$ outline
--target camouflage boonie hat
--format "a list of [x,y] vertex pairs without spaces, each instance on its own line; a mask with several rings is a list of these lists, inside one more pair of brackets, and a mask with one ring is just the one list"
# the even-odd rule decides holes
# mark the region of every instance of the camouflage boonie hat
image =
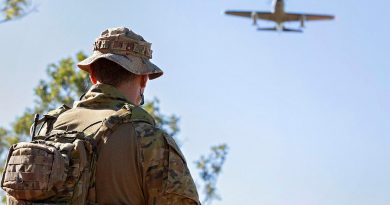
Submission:
[[151,62],[149,61],[152,57],[151,43],[144,40],[143,37],[124,27],[120,27],[116,28],[110,28],[102,32],[102,34],[95,40],[92,56],[89,57],[77,64],[79,68],[90,73],[91,64],[100,58],[104,58],[112,61],[120,65],[128,71],[137,75],[149,75],[149,79],[154,79],[159,77],[163,74],[162,70]]

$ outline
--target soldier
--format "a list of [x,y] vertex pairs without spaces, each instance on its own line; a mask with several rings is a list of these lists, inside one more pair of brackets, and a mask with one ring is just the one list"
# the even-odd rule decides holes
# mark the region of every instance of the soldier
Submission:
[[79,101],[75,102],[74,107],[60,115],[53,126],[53,130],[65,130],[94,129],[86,126],[105,118],[126,104],[135,106],[131,113],[138,120],[122,124],[102,140],[99,150],[96,171],[95,183],[96,203],[101,204],[157,205],[173,204],[182,205],[199,205],[198,194],[184,157],[174,140],[163,131],[155,126],[154,119],[138,105],[143,105],[143,94],[148,80],[156,79],[163,74],[162,70],[149,61],[152,57],[151,44],[147,42],[139,35],[124,27],[106,29],[95,41],[93,55],[78,64],[79,68],[90,73],[90,81],[94,84],[86,94]]

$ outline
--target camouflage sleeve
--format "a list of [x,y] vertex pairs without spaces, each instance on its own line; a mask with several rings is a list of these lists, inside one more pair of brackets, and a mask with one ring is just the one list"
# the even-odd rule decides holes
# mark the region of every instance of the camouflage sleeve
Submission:
[[138,133],[140,145],[140,160],[143,177],[143,189],[147,205],[200,205],[197,190],[188,168],[184,157],[174,140],[174,139],[161,130],[154,128],[149,125],[146,124],[142,125],[136,126],[136,132]]

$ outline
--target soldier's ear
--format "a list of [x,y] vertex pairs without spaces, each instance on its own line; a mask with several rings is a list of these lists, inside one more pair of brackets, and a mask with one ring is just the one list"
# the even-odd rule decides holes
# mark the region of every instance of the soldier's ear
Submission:
[[91,68],[89,77],[92,84],[95,85],[97,82],[97,80],[94,73],[93,68],[92,70]]

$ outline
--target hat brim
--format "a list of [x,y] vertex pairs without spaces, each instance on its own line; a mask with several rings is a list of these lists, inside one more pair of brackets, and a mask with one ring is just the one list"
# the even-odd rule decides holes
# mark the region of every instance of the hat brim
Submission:
[[157,66],[150,61],[150,60],[135,56],[127,56],[110,53],[103,53],[99,51],[94,51],[93,55],[85,59],[77,64],[79,68],[90,73],[91,69],[91,64],[97,60],[103,58],[110,60],[120,65],[127,70],[132,73],[138,75],[148,75],[150,80],[155,79],[163,75],[163,71]]

